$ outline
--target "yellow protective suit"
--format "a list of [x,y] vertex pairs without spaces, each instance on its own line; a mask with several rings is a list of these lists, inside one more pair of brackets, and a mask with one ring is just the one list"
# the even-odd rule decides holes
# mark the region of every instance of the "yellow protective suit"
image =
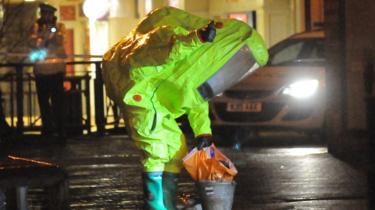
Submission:
[[208,102],[204,100],[196,89],[209,78],[225,64],[242,46],[247,45],[251,50],[253,56],[259,65],[264,65],[268,58],[267,48],[259,34],[245,23],[235,20],[222,20],[223,27],[216,30],[216,37],[213,43],[202,43],[197,34],[197,30],[207,25],[210,20],[192,15],[184,11],[170,7],[165,7],[152,12],[126,37],[121,40],[104,55],[103,62],[103,76],[108,94],[120,107],[124,115],[126,125],[130,132],[131,137],[143,152],[143,163],[145,172],[165,171],[177,174],[182,166],[181,158],[186,154],[186,146],[184,136],[175,120],[181,115],[186,114],[195,136],[206,134],[211,134],[210,122],[208,110]]

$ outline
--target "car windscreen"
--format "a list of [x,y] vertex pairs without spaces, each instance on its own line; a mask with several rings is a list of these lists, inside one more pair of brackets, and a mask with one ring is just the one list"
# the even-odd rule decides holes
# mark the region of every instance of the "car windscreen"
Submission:
[[325,58],[324,53],[324,39],[308,38],[310,39],[289,39],[282,42],[276,45],[270,49],[270,59],[268,65],[298,65],[304,63],[324,62]]

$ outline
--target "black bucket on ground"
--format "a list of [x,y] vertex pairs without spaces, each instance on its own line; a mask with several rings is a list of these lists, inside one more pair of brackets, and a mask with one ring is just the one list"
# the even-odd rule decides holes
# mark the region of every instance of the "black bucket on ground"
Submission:
[[233,181],[201,181],[196,183],[198,190],[200,196],[202,200],[202,205],[204,210],[231,210],[232,208],[233,201],[236,183]]

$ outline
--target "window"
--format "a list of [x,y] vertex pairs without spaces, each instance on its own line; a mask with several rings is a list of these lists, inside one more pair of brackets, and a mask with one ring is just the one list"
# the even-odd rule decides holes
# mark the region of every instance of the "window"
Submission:
[[324,53],[324,41],[322,40],[315,40],[312,44],[313,46],[310,54],[310,58],[323,59],[325,58]]
[[298,59],[298,57],[302,50],[304,43],[302,42],[296,42],[283,48],[275,53],[272,57],[271,55],[271,60],[270,64],[273,65],[283,64],[292,62]]
[[302,39],[300,40],[287,40],[277,45],[270,50],[270,60],[269,65],[287,65],[307,63],[319,62],[324,61],[324,39]]

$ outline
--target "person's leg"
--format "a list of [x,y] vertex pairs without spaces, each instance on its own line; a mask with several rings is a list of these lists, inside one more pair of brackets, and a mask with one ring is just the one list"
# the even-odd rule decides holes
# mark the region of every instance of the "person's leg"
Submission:
[[158,116],[158,122],[155,128],[148,137],[159,138],[158,143],[141,146],[143,147],[145,156],[143,162],[146,171],[158,171],[163,170],[162,181],[162,195],[164,207],[169,210],[176,210],[176,199],[178,176],[183,166],[181,161],[187,152],[187,148],[184,135],[183,134],[175,120],[171,117],[165,117],[161,112]]
[[[129,133],[137,146],[143,153],[142,161],[145,173],[143,177],[146,200],[145,205],[146,209],[165,209],[171,210],[175,209],[176,176],[182,167],[182,159],[187,151],[184,137],[177,123],[172,117],[165,113],[158,112],[155,120],[155,110],[146,110],[134,107],[127,107],[127,112],[125,113],[126,123],[128,126]],[[167,187],[163,182],[164,181],[171,185]],[[152,188],[158,186],[158,191]],[[163,110],[162,108],[156,109],[159,110]],[[163,201],[161,205],[160,201]]]
[[143,186],[145,199],[145,203],[144,209],[151,210],[168,210],[164,204],[163,191],[163,181],[162,177],[165,163],[168,161],[167,149],[167,145],[157,139],[148,139],[141,142],[137,139],[136,145],[143,150],[143,154],[142,161],[144,169],[143,178]]
[[183,157],[187,154],[187,148],[184,135],[177,124],[174,119],[170,119],[168,123],[169,137],[167,140],[168,145],[169,157],[169,162],[165,164],[165,167],[163,175],[163,192],[164,204],[168,210],[172,210],[176,209],[177,187],[178,180],[178,176],[182,167],[183,167],[182,162]]
[[141,161],[143,165],[143,172],[142,176],[144,196],[144,209],[149,210],[167,210],[163,202],[163,195],[162,176],[165,163],[168,162],[168,146],[160,139],[164,134],[164,129],[160,129],[162,120],[158,118],[158,122],[154,130],[151,129],[154,116],[153,110],[147,110],[142,108],[129,106],[125,108],[124,117],[127,127],[129,135],[141,152]]
[[11,130],[10,127],[6,121],[5,114],[3,110],[3,102],[2,93],[0,89],[0,135],[8,133]]
[[65,115],[64,108],[64,89],[63,84],[64,74],[60,73],[53,76],[53,80],[51,80],[51,91],[51,101],[53,113],[54,118],[53,118],[55,123],[57,132],[60,138],[64,138],[64,113]]
[[[6,121],[6,117],[4,112],[3,109],[3,104],[2,93],[0,89],[0,158],[5,154],[6,148],[13,139],[12,136],[13,136],[13,132],[11,127],[10,127]],[[1,196],[1,191],[0,194]],[[1,207],[1,202],[0,205]]]
[[51,116],[51,109],[49,101],[50,93],[49,82],[50,76],[36,76],[35,80],[39,106],[41,115],[42,123],[42,134],[50,134],[53,128]]
[[144,172],[142,177],[143,183],[144,197],[145,195],[144,204],[144,209],[147,210],[171,210],[164,206],[163,199],[163,187],[162,172]]
[[172,210],[176,209],[177,188],[178,178],[178,174],[174,173],[167,172],[163,172],[162,180],[163,194],[163,201],[165,206],[168,210]]

